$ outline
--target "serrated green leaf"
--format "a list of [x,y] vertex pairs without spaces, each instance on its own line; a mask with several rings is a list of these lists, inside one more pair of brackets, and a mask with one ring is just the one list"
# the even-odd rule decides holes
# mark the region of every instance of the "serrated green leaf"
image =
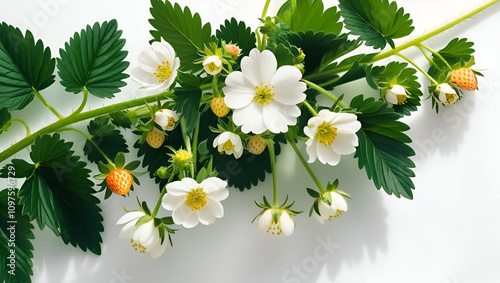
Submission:
[[231,20],[226,20],[223,26],[222,24],[216,32],[217,38],[223,40],[227,43],[232,43],[237,45],[241,50],[239,58],[241,58],[248,55],[251,50],[256,47],[256,36],[251,27],[247,27],[244,21],[238,22],[235,18],[231,18]]
[[185,71],[188,70],[198,70],[202,68],[202,64],[193,64],[199,58],[198,51],[203,50],[204,46],[217,40],[211,34],[211,27],[209,23],[203,25],[200,17],[198,13],[192,14],[189,8],[185,6],[184,11],[177,2],[173,5],[167,0],[151,0],[151,6],[150,11],[153,18],[149,20],[154,29],[150,31],[155,41],[160,41],[162,37],[166,41],[171,44],[181,61],[180,69]]
[[346,29],[351,30],[352,34],[359,36],[359,39],[365,41],[365,45],[372,46],[376,49],[383,49],[387,43],[394,49],[393,39],[404,37],[410,34],[415,29],[412,25],[412,21],[409,14],[405,14],[403,8],[398,8],[396,2],[389,2],[389,0],[339,0],[339,5]]
[[18,110],[22,109],[32,101],[34,97],[34,90],[40,91],[48,87],[54,83],[54,79],[55,59],[51,58],[51,53],[48,47],[44,48],[43,42],[39,40],[35,43],[34,37],[30,31],[26,31],[25,35],[17,28],[2,22],[0,25],[0,105],[11,110]]
[[178,77],[178,81],[180,86],[175,88],[174,96],[173,99],[175,103],[173,110],[181,114],[183,118],[186,122],[186,131],[189,133],[194,129],[199,120],[200,113],[199,109],[202,95],[201,85],[203,84],[203,80],[192,74],[179,73]]
[[11,116],[7,108],[0,108],[0,133],[1,135],[4,131],[7,132],[11,124],[10,119],[11,121]]
[[68,43],[65,44],[65,49],[60,49],[60,56],[62,57],[57,59],[58,69],[58,73],[61,79],[61,84],[65,87],[67,92],[79,93],[86,89],[95,96],[101,98],[113,98],[114,94],[120,92],[119,88],[127,85],[123,80],[130,76],[124,72],[130,63],[124,60],[128,52],[122,50],[125,44],[125,39],[121,38],[122,31],[118,29],[118,25],[116,20],[112,20],[108,22],[106,21],[101,24],[95,23],[92,27],[89,25],[79,33],[75,33]]
[[[337,11],[337,7],[333,6],[325,10],[322,0],[296,0],[296,7],[290,4],[283,4],[288,5],[289,15],[282,18],[285,23],[290,26],[291,30],[294,32],[313,30],[315,32],[333,33],[338,35],[342,31],[343,25],[340,19],[340,12]],[[283,9],[278,15],[283,15],[284,11]],[[291,4],[290,0],[286,2]]]
[[[127,143],[123,136],[117,128],[111,123],[109,117],[99,117],[89,122],[87,128],[91,137],[93,142],[113,161],[119,152],[125,153],[129,152]],[[107,163],[106,159],[103,156],[95,147],[91,142],[87,140],[84,147],[84,152],[90,162],[96,163],[100,162]]]
[[23,205],[23,214],[28,215],[31,220],[36,220],[41,230],[47,225],[56,235],[60,235],[65,244],[71,243],[74,247],[78,246],[84,251],[89,250],[96,254],[100,254],[102,240],[100,234],[104,229],[102,225],[103,218],[100,213],[101,209],[96,205],[100,202],[94,195],[93,182],[89,180],[91,171],[85,168],[86,164],[71,150],[72,144],[61,139],[57,132],[57,134],[38,136],[31,148],[32,174],[23,184],[19,191],[19,204]]
[[[19,203],[17,195],[18,190],[11,187],[0,192],[0,263],[4,272],[0,272],[0,282],[11,283],[30,283],[33,272],[33,265],[32,261],[33,255],[33,246],[31,241],[35,238],[33,232],[34,227],[30,222],[29,218],[21,213],[22,207]],[[14,239],[10,236],[15,235]],[[14,257],[13,261],[10,260]]]
[[[472,47],[474,43],[467,40],[467,38],[454,38],[442,49],[437,52],[449,63],[454,69],[462,68],[468,61],[472,59],[472,56],[475,51]],[[443,60],[434,54],[433,55],[432,59],[435,63],[440,69],[440,71],[431,65],[429,69],[428,73],[439,82],[444,82],[448,79],[448,75],[451,71]]]
[[355,155],[358,159],[358,165],[360,169],[365,168],[368,178],[372,179],[377,189],[383,187],[386,193],[395,195],[398,197],[402,196],[409,199],[413,198],[412,189],[416,188],[410,178],[415,176],[411,168],[415,168],[415,164],[408,158],[416,154],[407,144],[412,140],[403,133],[409,129],[408,125],[398,121],[401,116],[397,113],[384,102],[377,101],[373,98],[364,99],[362,94],[352,99],[350,106],[356,108],[362,113],[357,116],[362,125],[362,129],[357,133],[359,143]]
[[273,52],[276,58],[278,66],[278,68],[285,65],[293,65],[294,63],[294,57],[292,53],[289,48],[284,45],[284,44],[281,43],[277,45],[273,44],[268,46],[268,49]]

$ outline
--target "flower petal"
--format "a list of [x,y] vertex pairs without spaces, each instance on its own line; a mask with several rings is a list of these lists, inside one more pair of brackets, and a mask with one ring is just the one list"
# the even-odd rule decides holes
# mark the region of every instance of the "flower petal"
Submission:
[[270,209],[267,209],[258,216],[257,221],[257,231],[261,233],[266,232],[271,225],[272,221],[272,214]]
[[317,148],[316,146],[318,158],[323,164],[329,163],[328,164],[333,166],[337,165],[340,161],[341,155],[335,152],[332,147],[328,146],[324,146],[323,144],[317,144]]
[[247,133],[253,132],[255,134],[260,134],[266,131],[267,129],[263,119],[263,107],[253,100],[244,108],[234,110],[233,115],[233,121],[237,126],[241,126],[242,132]]
[[263,118],[267,129],[274,133],[288,132],[288,125],[296,125],[296,119],[300,114],[300,109],[295,105],[285,105],[278,103],[272,103],[264,107],[263,114]]
[[150,253],[151,251],[151,257],[154,259],[160,257],[164,252],[168,244],[168,240],[166,237],[162,245],[160,240],[158,243],[158,244],[152,247],[151,248]]
[[340,154],[344,154],[342,155],[354,153],[356,150],[355,146],[359,145],[358,144],[358,138],[356,134],[339,134],[334,140],[331,146],[336,153]]
[[268,85],[270,84],[274,75],[276,71],[277,65],[277,61],[273,53],[269,50],[265,50],[261,53],[257,48],[253,48],[250,52],[249,56],[243,58],[241,64],[241,68],[243,73],[252,84],[253,86]]
[[185,203],[186,199],[185,195],[178,196],[174,196],[168,193],[167,193],[163,196],[162,203],[162,207],[167,210],[171,210],[169,211],[175,210],[179,207]]
[[133,220],[137,220],[141,217],[145,215],[145,213],[141,211],[131,211],[122,216],[116,223],[116,225],[120,225],[126,223],[127,223]]
[[209,199],[207,201],[207,205],[201,209],[198,213],[198,217],[200,222],[205,225],[207,225],[211,224],[215,222],[216,218],[220,218],[224,216],[224,211],[223,207],[220,203],[220,202]]
[[337,210],[347,211],[348,207],[348,205],[344,197],[341,195],[335,192],[331,192],[332,200],[332,206],[335,206],[335,209]]
[[246,106],[252,101],[256,94],[256,90],[255,86],[249,81],[243,73],[238,71],[235,71],[228,75],[225,81],[226,85],[223,89],[224,95],[225,93],[224,101],[229,108],[234,109],[238,109],[242,108]]
[[136,221],[130,221],[124,225],[120,231],[119,238],[132,238],[136,230],[136,225],[135,227]]
[[281,228],[283,232],[286,236],[290,236],[293,233],[295,225],[293,220],[289,214],[285,211],[284,210],[280,218]]

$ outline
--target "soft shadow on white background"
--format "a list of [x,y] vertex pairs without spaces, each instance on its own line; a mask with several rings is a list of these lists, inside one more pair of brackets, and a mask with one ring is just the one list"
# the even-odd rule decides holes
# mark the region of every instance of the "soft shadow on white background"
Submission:
[[[466,37],[475,42],[477,68],[488,69],[480,80],[480,91],[467,94],[463,101],[436,114],[430,107],[430,101],[425,101],[419,112],[404,120],[413,127],[408,133],[414,141],[416,169],[414,200],[398,199],[377,190],[351,156],[344,157],[340,165],[332,169],[315,162],[312,166],[323,183],[339,178],[341,189],[350,193],[349,211],[337,219],[323,226],[307,216],[312,200],[306,193],[304,188],[315,186],[288,146],[278,158],[278,180],[282,198],[287,194],[304,213],[296,218],[296,229],[291,237],[276,237],[257,233],[255,225],[250,223],[259,210],[252,202],[271,195],[271,177],[251,190],[243,192],[230,188],[230,198],[224,201],[225,216],[209,226],[200,225],[190,230],[182,229],[173,236],[174,247],[168,249],[160,259],[136,253],[127,240],[118,238],[119,228],[114,222],[124,213],[123,208],[136,209],[135,194],[126,199],[115,195],[101,204],[104,220],[102,255],[97,256],[66,245],[49,230],[35,231],[34,283],[188,282],[295,283],[422,282],[441,283],[500,282],[499,260],[500,246],[499,208],[500,190],[497,177],[500,167],[496,161],[499,156],[497,123],[500,119],[498,91],[500,84],[497,29],[500,25],[497,6],[488,11],[428,42],[429,46],[439,49],[454,37]],[[0,20],[24,29],[29,28],[50,47],[54,56],[74,32],[94,22],[116,18],[127,42],[131,67],[136,66],[136,58],[149,42],[149,1],[20,0],[0,2]],[[188,5],[215,29],[227,18],[234,17],[256,27],[265,1],[221,0],[211,1],[179,1],[181,6]],[[482,1],[418,1],[397,1],[414,20],[417,35],[472,7]],[[57,83],[43,92],[48,101],[65,114],[78,107],[81,97],[65,93]],[[12,114],[26,120],[36,129],[55,120],[50,113],[39,116],[37,111],[44,106],[35,100],[26,110]],[[141,96],[136,84],[128,80],[129,85],[113,100],[89,99],[92,108]],[[144,177],[136,191],[141,200],[154,204],[158,195],[158,186]],[[363,80],[334,90],[337,94],[346,93],[348,98],[359,94],[374,95]],[[4,134],[0,139],[0,150],[23,136],[22,129],[11,128],[8,140]],[[79,136],[65,133],[64,137],[75,142],[75,149],[80,153],[84,143]],[[425,67],[425,60],[414,50],[407,50],[408,54]],[[273,1],[269,14],[274,14],[283,1]],[[326,6],[335,5],[337,1],[325,1]],[[26,151],[15,157],[26,158]],[[134,159],[134,150],[126,158]],[[130,141],[135,137],[125,134]]]

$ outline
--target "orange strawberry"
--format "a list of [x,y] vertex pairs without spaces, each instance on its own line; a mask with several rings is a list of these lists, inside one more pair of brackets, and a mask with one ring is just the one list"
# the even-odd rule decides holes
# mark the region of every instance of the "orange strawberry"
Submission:
[[131,174],[128,170],[124,169],[115,169],[109,173],[106,179],[106,182],[109,189],[113,192],[120,195],[124,195],[128,193],[133,183],[133,178]]
[[210,106],[214,114],[219,117],[223,117],[229,113],[230,109],[225,103],[223,97],[214,97],[211,101]]
[[468,91],[473,91],[477,89],[477,79],[476,75],[472,69],[468,68],[459,68],[461,69],[453,70],[452,72],[450,81],[456,84],[460,89]]
[[162,132],[154,130],[150,132],[149,132],[146,138],[146,141],[152,148],[157,149],[161,147],[162,146],[165,139],[165,135]]
[[256,155],[260,155],[265,149],[267,145],[267,141],[265,139],[258,135],[255,135],[248,140],[247,145],[247,150],[251,153]]
[[239,55],[241,51],[239,47],[237,45],[233,44],[227,44],[226,47],[227,51],[232,54],[233,59],[236,59]]

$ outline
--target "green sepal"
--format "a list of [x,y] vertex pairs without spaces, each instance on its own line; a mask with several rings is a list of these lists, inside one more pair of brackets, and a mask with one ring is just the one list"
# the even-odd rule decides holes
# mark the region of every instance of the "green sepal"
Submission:
[[145,215],[141,217],[137,220],[137,221],[135,225],[137,227],[138,227],[144,224],[153,220],[154,218],[150,215]]
[[338,188],[339,182],[339,180],[337,179],[332,183],[329,182],[325,191],[329,192],[334,191]]
[[321,202],[322,201],[329,206],[333,205],[332,204],[332,197],[330,192],[328,191],[320,195]]
[[307,188],[306,190],[308,194],[312,197],[316,199],[316,198],[320,197],[320,193],[310,188]]
[[123,168],[125,164],[125,157],[123,152],[118,152],[115,157],[114,163],[115,163],[116,168]]
[[141,162],[138,160],[134,160],[136,161],[133,161],[124,166],[123,168],[129,171],[133,171],[139,167]]

